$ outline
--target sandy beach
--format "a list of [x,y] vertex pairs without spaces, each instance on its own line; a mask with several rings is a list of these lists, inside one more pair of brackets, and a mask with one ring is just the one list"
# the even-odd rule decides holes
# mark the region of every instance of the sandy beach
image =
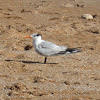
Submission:
[[[100,0],[0,0],[0,100],[100,100]],[[24,37],[29,36],[34,33],[42,34],[43,39],[54,43],[58,45],[61,45],[74,48],[78,48],[82,50],[82,52],[70,55],[48,57],[47,64],[43,64],[44,60],[44,57],[36,53],[32,45],[32,40]],[[82,18],[82,14],[89,14],[93,16],[93,19],[86,19]]]

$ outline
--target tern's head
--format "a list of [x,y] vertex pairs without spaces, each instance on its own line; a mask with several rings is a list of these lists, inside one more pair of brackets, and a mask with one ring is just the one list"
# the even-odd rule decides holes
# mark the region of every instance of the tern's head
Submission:
[[30,36],[30,37],[34,38],[32,39],[39,38],[41,37],[41,34],[35,33]]
[[25,38],[33,38],[35,40],[41,40],[41,34],[35,33],[33,34],[28,37]]

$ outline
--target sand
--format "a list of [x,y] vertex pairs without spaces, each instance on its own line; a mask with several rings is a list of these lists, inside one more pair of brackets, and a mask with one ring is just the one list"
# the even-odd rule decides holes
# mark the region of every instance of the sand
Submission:
[[[100,100],[100,0],[1,0],[0,3],[0,100]],[[53,42],[58,45],[68,46],[73,48],[76,47],[83,50],[83,52],[71,55],[48,57],[47,64],[43,64],[44,60],[44,57],[37,54],[32,46],[32,39],[23,38],[30,35],[35,32],[42,34],[42,39]],[[84,19],[82,17],[83,14],[91,14],[94,18],[90,20]]]

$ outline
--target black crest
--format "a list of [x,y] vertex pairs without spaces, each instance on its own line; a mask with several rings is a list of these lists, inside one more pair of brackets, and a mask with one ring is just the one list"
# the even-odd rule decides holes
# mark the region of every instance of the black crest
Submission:
[[36,36],[41,36],[41,34],[37,34]]

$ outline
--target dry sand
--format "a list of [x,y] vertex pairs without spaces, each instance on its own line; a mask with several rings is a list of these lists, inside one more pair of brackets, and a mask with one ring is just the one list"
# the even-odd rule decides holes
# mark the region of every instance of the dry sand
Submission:
[[[100,100],[100,0],[0,0],[0,100]],[[23,38],[35,32],[41,33],[44,39],[53,42],[59,45],[62,45],[70,47],[75,47],[79,48],[84,51],[81,53],[70,55],[51,57],[48,58],[47,64],[43,64],[44,58],[36,53],[33,48],[31,48],[32,44],[32,40]],[[90,14],[94,16],[94,20],[87,20],[80,17],[84,14]]]

